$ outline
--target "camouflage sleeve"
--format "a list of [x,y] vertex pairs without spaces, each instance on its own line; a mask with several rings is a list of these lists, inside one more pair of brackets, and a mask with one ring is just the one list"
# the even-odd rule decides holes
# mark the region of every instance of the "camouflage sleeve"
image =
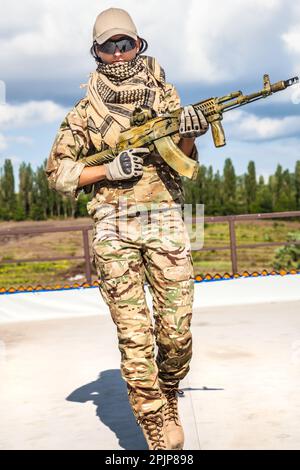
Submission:
[[164,94],[164,98],[163,102],[164,108],[164,112],[171,112],[175,110],[176,109],[180,108],[181,104],[180,103],[180,98],[178,93],[176,89],[173,84],[169,83],[165,83]]
[[90,144],[87,129],[86,118],[82,112],[84,108],[79,102],[67,115],[61,124],[47,161],[45,172],[48,180],[49,187],[61,194],[77,200],[80,192],[85,188],[82,187],[78,188],[78,182],[82,171],[85,166],[84,162],[80,162],[80,158],[86,155],[88,152]]
[[[180,108],[181,104],[180,103],[180,98],[178,93],[175,87],[170,83],[166,83],[165,94],[165,99],[166,107],[167,111],[171,112],[176,109]],[[198,157],[199,157],[197,148],[195,142],[193,148],[191,155],[188,157],[196,161],[198,161]],[[173,141],[177,145],[179,144],[180,138],[179,133],[177,133],[172,136]]]

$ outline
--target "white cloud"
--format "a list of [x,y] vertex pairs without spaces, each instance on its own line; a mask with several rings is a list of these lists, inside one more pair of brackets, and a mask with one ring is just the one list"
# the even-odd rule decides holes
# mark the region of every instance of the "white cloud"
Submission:
[[62,119],[66,115],[68,110],[50,100],[46,100],[44,101],[31,101],[17,105],[12,105],[8,104],[0,106],[0,128],[9,128],[26,127],[38,124],[56,122]]
[[7,146],[7,141],[6,137],[2,134],[0,134],[0,151],[6,148]]
[[6,103],[6,86],[4,81],[2,80],[0,80],[0,106],[5,103]]
[[290,31],[282,35],[282,37],[287,47],[291,52],[300,53],[300,24],[293,26],[293,27]]
[[298,86],[295,86],[293,91],[291,95],[291,100],[293,103],[294,104],[300,104],[300,84],[296,85]]
[[[113,6],[126,9],[132,16],[136,24],[140,35],[146,38],[150,44],[147,53],[156,56],[166,69],[167,75],[170,79],[183,82],[216,83],[244,78],[248,80],[267,71],[287,70],[288,75],[295,73],[296,65],[300,63],[295,54],[287,54],[287,48],[294,47],[299,54],[298,27],[300,16],[293,0],[244,0],[240,2],[233,0],[201,0],[175,0],[145,0],[141,3],[134,0],[115,0]],[[21,3],[14,0],[7,2],[0,0],[1,11],[5,11],[5,15],[1,15],[0,62],[5,73],[9,92],[9,80],[14,80],[22,69],[22,79],[53,79],[62,80],[77,77],[79,84],[88,71],[94,69],[95,63],[89,54],[93,24],[98,13],[103,10],[112,6],[110,0],[91,0],[87,3],[83,0],[39,0],[26,0]]]
[[[270,0],[263,3],[263,14],[258,14],[262,7],[260,0],[244,0],[238,3],[234,0],[216,0],[212,2],[201,2],[194,0],[188,3],[184,28],[184,37],[182,42],[180,58],[184,61],[180,76],[187,79],[185,70],[189,71],[190,80],[203,80],[210,83],[217,83],[221,81],[228,81],[235,77],[241,77],[254,70],[259,70],[263,52],[268,50],[269,44],[264,38],[266,30],[271,30],[272,26],[280,20],[280,11],[283,4],[282,0]],[[276,38],[273,29],[272,36]]]
[[243,142],[232,135],[229,129],[225,126],[225,131],[227,139],[227,145],[220,148],[215,148],[210,135],[204,138],[199,138],[198,146],[201,163],[207,166],[212,165],[215,170],[219,169],[222,172],[225,160],[230,157],[238,175],[243,174],[247,169],[248,164],[250,160],[254,161],[256,165],[257,174],[266,176],[274,173],[278,164],[282,165],[285,170],[287,168],[294,172],[296,161],[300,159],[300,139],[293,137],[283,138],[275,140],[268,140]]
[[89,59],[89,48],[92,42],[92,26],[96,16],[101,10],[111,6],[109,1],[102,1],[99,9],[99,2],[95,0],[90,1],[88,5],[82,0],[75,0],[71,2],[67,0],[41,0],[37,2],[33,0],[26,0],[21,4],[16,0],[12,0],[4,4],[4,0],[0,0],[1,12],[5,11],[5,15],[1,15],[0,22],[1,31],[0,44],[0,61],[3,66],[3,70],[7,69],[7,86],[9,90],[9,79],[15,79],[15,74],[19,74],[22,69],[22,78],[40,79],[69,77],[73,75],[75,70],[78,76],[82,75],[84,64],[93,66],[93,58]]
[[281,118],[259,117],[253,114],[240,110],[236,110],[228,115],[226,115],[224,124],[232,137],[238,140],[257,141],[284,138],[295,135],[300,135],[300,116],[288,116]]
[[27,146],[31,146],[35,140],[28,136],[19,135],[21,136],[7,136],[6,138],[7,142],[12,142],[14,143],[23,144]]
[[293,2],[293,14],[289,23],[287,26],[286,30],[282,35],[282,39],[288,51],[292,54],[298,55],[299,59],[300,49],[300,35],[299,31],[300,27],[300,6],[299,2]]
[[15,139],[16,142],[31,146],[32,145],[34,141],[31,137],[25,136],[17,136]]
[[[0,134],[0,151],[6,150],[8,148],[15,143],[30,146],[32,145],[34,141],[31,137],[27,136],[19,135],[21,136],[8,136],[1,133]],[[16,162],[19,161],[19,157],[14,157]],[[4,157],[7,158],[9,157]]]

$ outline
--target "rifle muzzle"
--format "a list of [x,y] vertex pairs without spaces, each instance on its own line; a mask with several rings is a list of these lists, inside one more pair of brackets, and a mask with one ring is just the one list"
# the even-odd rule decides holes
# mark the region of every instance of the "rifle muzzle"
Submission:
[[286,89],[286,88],[295,84],[299,82],[299,80],[298,76],[296,76],[284,81],[275,82],[277,83],[271,85],[271,91],[274,92],[280,91]]

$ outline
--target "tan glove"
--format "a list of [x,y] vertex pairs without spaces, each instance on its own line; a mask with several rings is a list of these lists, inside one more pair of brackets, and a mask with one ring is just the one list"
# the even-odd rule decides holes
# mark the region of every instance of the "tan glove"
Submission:
[[147,148],[135,148],[120,152],[117,157],[111,162],[107,164],[104,164],[106,173],[106,178],[109,180],[122,180],[142,176],[143,172],[143,156],[151,151]]
[[197,137],[206,133],[209,127],[207,122],[201,110],[196,110],[192,105],[188,105],[183,108],[181,113],[180,120],[179,133],[180,137],[188,138]]

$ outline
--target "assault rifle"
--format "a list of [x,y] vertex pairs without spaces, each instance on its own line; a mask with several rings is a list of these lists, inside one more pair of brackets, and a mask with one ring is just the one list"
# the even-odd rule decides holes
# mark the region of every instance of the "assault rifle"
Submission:
[[[148,109],[136,108],[131,118],[131,128],[121,132],[119,140],[115,148],[94,154],[84,158],[81,161],[85,162],[87,166],[98,165],[112,161],[121,151],[138,147],[148,147],[150,151],[157,151],[170,167],[177,171],[180,175],[185,176],[191,179],[196,179],[199,164],[185,155],[174,142],[171,136],[179,132],[180,116],[183,108],[179,108],[167,114],[153,117],[153,111]],[[214,143],[216,147],[223,147],[226,143],[225,134],[222,125],[223,113],[269,96],[290,86],[295,84],[299,81],[298,77],[294,77],[287,80],[281,81],[271,84],[269,75],[265,74],[263,78],[263,90],[245,96],[241,91],[236,91],[224,96],[220,97],[209,98],[192,105],[197,109],[200,109],[203,113],[210,126]]]

